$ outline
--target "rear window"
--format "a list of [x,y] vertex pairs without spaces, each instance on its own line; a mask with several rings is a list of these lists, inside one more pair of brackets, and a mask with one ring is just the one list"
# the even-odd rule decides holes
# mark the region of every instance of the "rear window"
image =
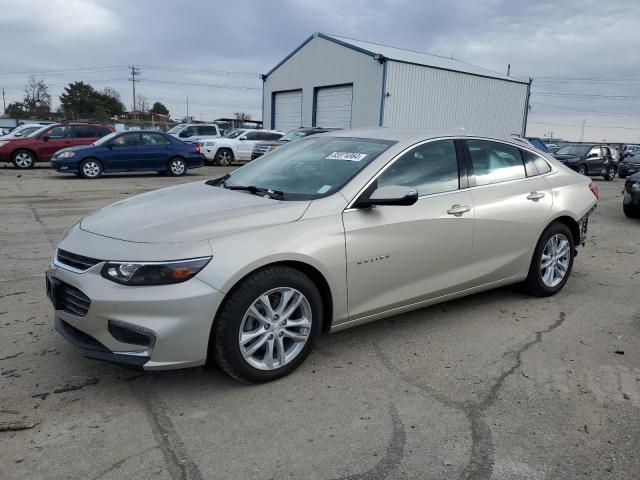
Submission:
[[475,177],[476,185],[485,185],[526,178],[526,174],[522,158],[519,149],[510,145],[492,141],[478,140],[467,140],[467,143],[471,157]]

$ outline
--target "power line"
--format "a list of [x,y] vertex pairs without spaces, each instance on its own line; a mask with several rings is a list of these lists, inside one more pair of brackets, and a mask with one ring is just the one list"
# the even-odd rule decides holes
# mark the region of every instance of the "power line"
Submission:
[[571,97],[576,98],[593,98],[629,100],[640,100],[640,96],[618,95],[585,94],[560,93],[548,92],[544,92],[532,91],[531,93],[536,95],[545,96]]
[[144,82],[159,83],[166,84],[170,84],[184,86],[197,86],[211,88],[233,89],[253,91],[261,91],[263,88],[255,87],[250,87],[233,85],[221,84],[200,83],[196,82],[185,82],[171,81],[152,79],[148,79],[141,79],[138,81]]
[[[584,125],[586,127],[592,128],[613,129],[636,130],[640,131],[640,127],[611,126],[605,125],[606,126],[596,125]],[[549,126],[564,126],[579,127],[584,126],[580,124],[554,123],[538,122],[528,122],[531,124]]]
[[29,75],[37,75],[48,74],[46,75],[80,72],[93,71],[98,72],[107,71],[126,68],[128,65],[113,65],[111,66],[105,66],[83,67],[64,69],[39,70],[35,70],[16,72],[4,73],[0,74],[0,77],[14,76]]
[[571,107],[567,107],[536,102],[532,102],[532,105],[547,107],[560,109],[565,110],[577,111],[582,112],[602,114],[614,116],[640,116],[640,113],[632,113],[610,112],[606,112],[595,110],[577,108]]

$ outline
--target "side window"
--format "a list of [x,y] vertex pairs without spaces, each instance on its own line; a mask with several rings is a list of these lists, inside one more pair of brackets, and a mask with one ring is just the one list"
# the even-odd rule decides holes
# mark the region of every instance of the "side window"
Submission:
[[113,144],[119,146],[135,146],[139,145],[140,137],[139,133],[126,133],[121,135],[114,140]]
[[601,155],[601,151],[600,147],[593,147],[589,152],[587,158],[597,157]]
[[165,137],[159,134],[153,133],[142,133],[142,145],[163,145],[167,143]]
[[179,136],[183,138],[189,137],[197,134],[196,129],[195,127],[187,127],[180,132]]
[[277,133],[271,133],[267,135],[269,136],[268,140],[279,140],[282,136],[281,134]]
[[111,133],[109,129],[102,127],[97,127],[97,132],[99,137],[101,137],[109,134],[110,133]]
[[377,187],[396,185],[412,187],[417,187],[419,195],[424,195],[440,193],[457,190],[459,186],[459,182],[457,158],[453,140],[442,140],[423,144],[411,150],[398,159],[377,178]]
[[98,136],[94,127],[86,125],[87,126],[81,125],[77,125],[73,127],[73,134],[74,138],[93,138]]
[[497,142],[482,140],[467,140],[467,143],[471,157],[475,176],[476,185],[486,185],[506,181],[526,178],[525,168],[519,150],[515,147],[505,144]]
[[521,150],[521,153],[525,162],[525,166],[527,170],[527,176],[532,176],[529,172],[530,166],[531,165],[535,166],[535,174],[542,174],[547,173],[551,170],[551,166],[541,157],[531,152],[525,150]]
[[261,140],[261,132],[247,132],[245,136],[247,140]]
[[52,128],[48,131],[46,135],[51,139],[57,139],[68,138],[69,134],[69,127],[65,126],[58,126]]
[[201,127],[202,133],[200,134],[209,136],[218,134],[217,133],[216,128],[213,126],[203,126]]
[[602,147],[604,157],[605,156],[610,156],[611,154],[611,152],[609,148],[607,147]]

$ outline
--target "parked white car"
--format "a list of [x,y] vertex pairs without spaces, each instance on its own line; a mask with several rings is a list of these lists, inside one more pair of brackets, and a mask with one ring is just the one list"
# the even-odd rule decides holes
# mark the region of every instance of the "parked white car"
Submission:
[[207,138],[214,137],[222,137],[223,135],[222,131],[217,124],[192,124],[186,123],[177,125],[169,130],[167,133],[184,141],[195,143],[201,138],[205,137]]
[[238,129],[225,137],[218,139],[204,139],[199,141],[201,152],[205,157],[207,162],[223,166],[227,166],[236,161],[250,161],[253,149],[257,142],[279,140],[284,134],[284,132],[269,130]]
[[0,135],[0,140],[6,140],[14,138],[20,138],[25,137],[37,130],[41,128],[45,124],[35,123],[30,123],[28,124],[21,125],[12,130],[8,133],[4,135]]

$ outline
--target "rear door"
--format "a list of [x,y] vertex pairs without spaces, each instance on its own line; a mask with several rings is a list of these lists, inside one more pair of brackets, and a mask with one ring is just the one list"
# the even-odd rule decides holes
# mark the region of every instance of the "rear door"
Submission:
[[71,128],[66,125],[62,125],[58,126],[54,126],[39,136],[39,143],[36,147],[36,153],[39,161],[48,161],[54,153],[61,149],[72,146],[73,142]]
[[75,125],[71,127],[72,129],[73,146],[82,145],[87,145],[93,143],[100,136],[96,127],[92,125]]
[[140,158],[140,167],[149,170],[163,171],[167,168],[168,162],[172,152],[170,143],[162,134],[149,132],[143,132],[141,135]]
[[[465,141],[469,163],[471,193],[475,210],[475,222],[470,266],[468,273],[477,286],[509,278],[519,273],[524,267],[530,251],[534,246],[547,221],[551,208],[553,199],[552,192],[545,180],[538,172],[533,158],[527,160],[529,165],[526,170],[522,152],[530,152],[505,143],[495,141],[470,139]],[[540,157],[540,161],[549,168],[549,164]]]
[[349,208],[343,214],[346,243],[350,319],[365,317],[463,289],[467,279],[467,269],[471,252],[474,216],[471,194],[466,185],[466,175],[459,176],[457,148],[454,140],[440,140],[415,146],[387,166],[373,181],[362,195],[368,195],[376,188],[389,185],[416,186],[420,197],[413,206],[381,206],[365,209]]

